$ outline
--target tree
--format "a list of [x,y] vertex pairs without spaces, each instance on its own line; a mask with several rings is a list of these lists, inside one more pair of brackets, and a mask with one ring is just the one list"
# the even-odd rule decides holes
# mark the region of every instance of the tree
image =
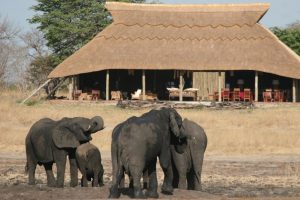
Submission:
[[[29,20],[32,23],[38,24],[38,29],[43,32],[47,41],[47,45],[53,52],[54,56],[57,56],[59,62],[72,54],[95,36],[99,32],[104,29],[107,25],[111,23],[111,18],[104,6],[104,0],[51,0],[53,1],[45,0],[37,0],[38,4],[31,8],[38,13],[33,18]],[[144,2],[144,0],[118,0],[125,2],[136,2],[134,3]]]
[[44,83],[47,79],[48,74],[52,71],[58,62],[56,56],[52,55],[52,52],[47,48],[46,44],[46,40],[42,32],[35,29],[32,29],[32,30],[21,36],[21,38],[25,45],[27,49],[27,55],[28,55],[30,59],[30,63],[26,71],[26,78],[27,82],[34,86],[38,86]]
[[19,28],[15,27],[7,18],[1,18],[1,15],[0,17],[0,84],[1,86],[6,85],[8,81],[9,82],[16,78],[18,76],[17,72],[19,72],[19,67],[21,66],[21,62],[24,62],[24,59],[21,57],[25,55],[24,50],[24,48],[23,48],[17,44],[17,40],[19,36]]
[[299,55],[300,55],[300,23],[299,21],[289,25],[288,26],[287,28],[281,28],[277,27],[271,28],[271,29],[276,36],[283,42],[293,50]]
[[56,65],[55,66],[56,60],[56,58],[52,55],[39,55],[32,60],[27,70],[27,79],[32,85],[37,86],[41,85],[42,84],[47,80],[47,77]]

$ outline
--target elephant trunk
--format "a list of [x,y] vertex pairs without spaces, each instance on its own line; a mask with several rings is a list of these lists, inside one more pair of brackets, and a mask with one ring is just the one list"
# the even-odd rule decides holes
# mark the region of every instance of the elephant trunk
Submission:
[[91,133],[94,133],[103,129],[104,127],[104,122],[102,118],[103,117],[97,116],[93,117],[91,120],[91,124],[88,131]]
[[175,118],[175,115],[172,111],[170,114],[170,127],[172,131],[175,136],[175,137],[179,137],[180,135],[180,130],[177,122]]

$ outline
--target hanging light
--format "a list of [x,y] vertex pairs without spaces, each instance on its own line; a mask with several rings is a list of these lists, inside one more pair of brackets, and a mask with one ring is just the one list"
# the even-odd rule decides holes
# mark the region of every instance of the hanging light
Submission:
[[272,85],[279,85],[279,80],[272,80]]

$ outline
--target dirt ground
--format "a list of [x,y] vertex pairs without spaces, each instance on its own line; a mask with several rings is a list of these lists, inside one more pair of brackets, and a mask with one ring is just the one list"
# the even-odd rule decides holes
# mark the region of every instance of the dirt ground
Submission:
[[[92,199],[107,198],[111,179],[111,162],[110,155],[111,133],[114,127],[119,123],[132,116],[139,116],[149,110],[121,109],[116,107],[114,102],[97,102],[33,101],[27,105],[22,105],[18,103],[28,95],[16,91],[2,91],[0,95],[0,199]],[[194,121],[203,127],[208,137],[208,144],[205,154],[202,181],[203,192],[175,190],[173,196],[167,196],[160,193],[160,198],[187,199],[282,199],[300,199],[300,139],[299,135],[300,125],[300,104],[271,104],[258,104],[255,109],[232,110],[192,109],[179,109],[178,111],[183,118],[187,118]],[[106,186],[99,188],[69,188],[70,177],[67,170],[65,180],[66,188],[49,188],[45,185],[46,181],[45,171],[42,167],[38,167],[36,175],[38,185],[32,186],[27,186],[27,177],[24,173],[25,160],[25,150],[24,141],[29,129],[37,120],[46,117],[56,120],[66,117],[74,117],[78,116],[90,118],[97,115],[102,116],[105,122],[105,129],[93,135],[92,143],[100,149],[102,155],[105,172],[104,178]],[[163,175],[158,165],[158,176],[159,184],[161,186]],[[126,192],[122,197],[127,198]]]
[[[275,198],[286,199],[300,199],[300,155],[285,155],[268,155],[260,156],[256,155],[240,156],[224,156],[210,155],[205,157],[203,169],[202,183],[203,191],[201,192],[181,190],[175,190],[173,195],[165,195],[160,192],[160,198],[171,199],[246,199],[271,199]],[[100,188],[83,188],[79,187],[73,188],[68,187],[70,179],[67,170],[66,175],[65,188],[50,188],[45,185],[46,181],[45,173],[43,167],[38,167],[36,175],[38,185],[32,186],[27,186],[27,176],[24,172],[25,160],[25,155],[21,154],[10,154],[0,155],[0,199],[96,199],[107,198],[109,193],[108,189],[110,185],[111,177],[111,162],[109,152],[102,154],[105,173],[104,178],[105,186]],[[159,165],[158,167],[158,175],[159,185],[161,185],[163,177]],[[129,191],[125,190],[121,198],[129,198],[131,194]]]

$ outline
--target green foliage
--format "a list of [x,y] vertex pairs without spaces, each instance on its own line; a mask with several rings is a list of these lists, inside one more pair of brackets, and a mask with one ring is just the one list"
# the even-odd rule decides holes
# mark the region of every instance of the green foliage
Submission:
[[33,99],[34,100],[29,100],[24,103],[24,104],[28,106],[32,106],[36,105],[40,103],[40,101]]
[[272,32],[283,42],[293,50],[299,55],[300,55],[300,22],[297,22],[290,25],[286,28],[279,28],[277,27],[271,28]]
[[[111,23],[111,18],[104,6],[104,0],[37,0],[38,4],[31,8],[38,13],[30,20],[30,23],[39,24],[38,29],[43,32],[47,41],[47,45],[59,59],[60,62],[80,48],[95,36],[99,32],[104,29],[107,25]],[[118,0],[125,2],[133,2],[137,3],[144,2],[144,0]]]
[[28,82],[36,86],[40,85],[46,81],[47,79],[48,74],[52,71],[57,64],[58,62],[58,58],[52,55],[48,55],[44,56],[39,56],[33,59],[30,65],[27,70],[27,78]]

